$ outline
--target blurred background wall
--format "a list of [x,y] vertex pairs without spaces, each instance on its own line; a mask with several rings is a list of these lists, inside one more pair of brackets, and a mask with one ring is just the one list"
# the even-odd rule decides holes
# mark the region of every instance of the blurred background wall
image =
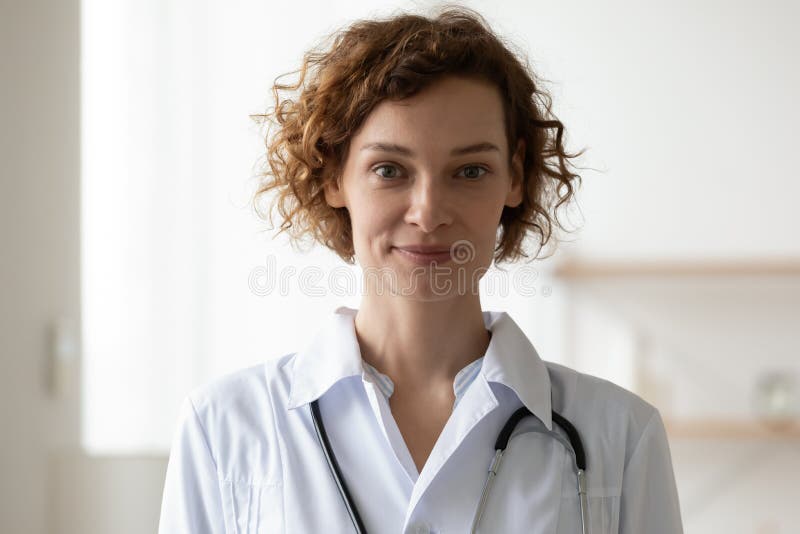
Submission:
[[2,166],[0,172],[0,278],[3,287],[0,308],[0,467],[4,476],[0,486],[0,531],[7,533],[41,533],[58,531],[53,524],[54,452],[79,448],[80,435],[80,401],[78,361],[65,371],[59,392],[53,395],[46,386],[54,378],[48,357],[54,318],[61,316],[77,319],[80,315],[79,230],[80,206],[79,1],[3,1],[0,6],[0,140]]
[[[431,2],[346,2],[333,13],[325,1],[275,5],[256,2],[80,2],[76,0],[1,1],[0,6],[0,150],[0,278],[3,287],[0,320],[0,531],[12,533],[154,533],[170,435],[178,401],[190,388],[230,370],[285,353],[302,340],[297,319],[321,317],[346,298],[338,295],[258,294],[247,280],[269,252],[283,265],[336,265],[330,254],[287,254],[285,242],[260,235],[244,204],[260,142],[246,115],[264,110],[272,78],[297,66],[302,52],[320,36],[352,19],[386,12],[393,7],[425,9]],[[552,82],[556,114],[568,126],[570,148],[589,147],[577,221],[584,227],[556,255],[538,264],[537,296],[489,294],[484,308],[510,310],[545,358],[611,379],[653,401],[667,419],[686,533],[791,533],[800,519],[794,473],[800,472],[800,431],[777,416],[793,411],[797,399],[800,250],[795,151],[798,124],[797,3],[796,2],[607,2],[471,2],[500,31],[529,52],[534,67]],[[147,258],[127,234],[148,221],[160,222]],[[170,308],[142,297],[142,290],[166,293]],[[112,204],[97,197],[104,184],[117,184]],[[104,268],[119,275],[112,291],[103,291]],[[102,334],[125,323],[137,325],[108,340]],[[193,260],[172,272],[164,259]]]

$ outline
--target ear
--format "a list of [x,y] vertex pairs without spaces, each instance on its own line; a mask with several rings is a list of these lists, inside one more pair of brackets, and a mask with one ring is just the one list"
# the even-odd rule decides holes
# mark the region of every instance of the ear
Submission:
[[524,139],[520,138],[511,162],[511,186],[507,195],[505,205],[511,207],[518,207],[522,202],[523,197],[524,175],[524,165],[526,145]]
[[345,203],[344,192],[341,186],[341,176],[336,176],[326,182],[324,186],[324,193],[325,199],[329,206],[336,208],[345,207]]

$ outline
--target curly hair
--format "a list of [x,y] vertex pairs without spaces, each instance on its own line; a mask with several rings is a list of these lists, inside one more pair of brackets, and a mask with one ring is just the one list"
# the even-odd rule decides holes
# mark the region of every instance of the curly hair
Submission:
[[[444,76],[454,75],[489,81],[498,88],[502,97],[509,161],[520,138],[525,140],[523,200],[518,207],[503,207],[494,257],[496,263],[528,257],[522,246],[528,230],[538,236],[539,246],[535,259],[552,236],[554,224],[565,231],[556,211],[573,198],[582,177],[570,171],[571,160],[584,153],[570,154],[563,149],[563,124],[551,113],[552,97],[540,88],[541,79],[503,43],[480,14],[462,6],[446,6],[433,18],[403,12],[384,19],[360,20],[326,38],[333,38],[332,46],[321,50],[319,45],[305,53],[301,69],[278,76],[271,88],[276,105],[265,113],[250,116],[261,124],[268,122],[266,159],[252,203],[259,217],[272,221],[276,207],[282,219],[280,232],[288,232],[294,246],[305,236],[328,247],[348,263],[354,263],[353,233],[347,208],[327,205],[323,189],[329,180],[340,180],[351,137],[370,113],[383,99],[399,100],[410,97]],[[291,86],[278,83],[280,77],[299,72],[299,80]],[[272,190],[266,216],[259,205],[262,198]],[[281,93],[299,91],[295,98]]]

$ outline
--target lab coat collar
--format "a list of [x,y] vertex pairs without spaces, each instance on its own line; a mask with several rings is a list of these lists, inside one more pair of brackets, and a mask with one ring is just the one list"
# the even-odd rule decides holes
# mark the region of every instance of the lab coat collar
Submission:
[[[493,333],[486,351],[480,374],[489,382],[500,383],[512,389],[527,408],[544,423],[548,430],[552,430],[551,385],[548,370],[528,338],[511,317],[504,311],[482,311],[485,327]],[[317,399],[340,380],[352,376],[363,376],[364,369],[354,323],[357,310],[340,305],[326,321],[323,326],[305,347],[295,355],[293,366],[288,409],[293,409]]]
[[356,334],[354,321],[357,310],[340,305],[325,322],[322,327],[304,348],[295,355],[293,366],[288,409],[293,409],[317,399],[339,380],[355,375],[360,376],[363,372],[362,359]]
[[552,404],[550,376],[546,366],[525,334],[506,311],[483,311],[485,325],[493,334],[484,358],[481,373],[487,381],[503,384],[513,390],[521,401],[536,417],[542,421],[548,430],[552,431]]

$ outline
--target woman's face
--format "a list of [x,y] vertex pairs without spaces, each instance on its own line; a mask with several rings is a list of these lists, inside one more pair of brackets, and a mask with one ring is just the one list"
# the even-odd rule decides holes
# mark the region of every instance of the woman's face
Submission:
[[[458,77],[446,77],[410,98],[400,101],[383,101],[372,111],[352,138],[343,167],[341,186],[331,185],[325,189],[326,200],[332,207],[347,207],[352,223],[355,257],[365,273],[392,277],[392,287],[407,296],[429,299],[446,298],[467,291],[477,291],[477,282],[492,262],[501,213],[504,206],[518,206],[522,200],[522,162],[524,158],[524,143],[519,143],[510,169],[500,92],[489,83]],[[428,246],[445,251],[444,255],[420,256],[407,249],[416,246]]]

